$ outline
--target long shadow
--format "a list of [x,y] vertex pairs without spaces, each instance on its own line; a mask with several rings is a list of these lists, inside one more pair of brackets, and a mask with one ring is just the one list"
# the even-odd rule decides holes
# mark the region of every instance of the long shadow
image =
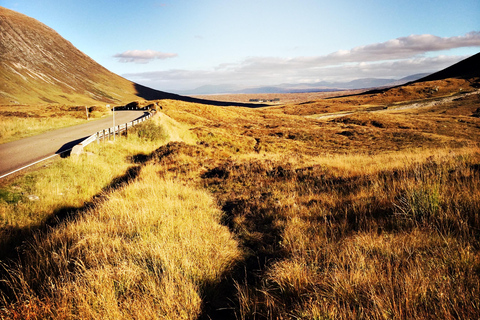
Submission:
[[68,142],[58,149],[55,153],[56,154],[61,155],[62,159],[64,157],[68,157],[70,154],[71,149],[76,145],[89,137],[87,136],[81,138]]
[[[105,201],[108,194],[118,189],[136,179],[140,172],[141,166],[137,165],[129,168],[125,174],[115,178],[105,187],[98,194],[93,196],[91,200],[80,207],[67,206],[57,209],[39,225],[21,228],[22,227],[13,227],[6,229],[0,230],[4,238],[0,251],[0,279],[8,279],[8,268],[18,262],[23,263],[22,258],[22,252],[28,249],[28,244],[33,243],[34,239],[40,235],[44,235],[50,230],[55,227],[79,217],[95,206]],[[0,281],[0,291],[8,296],[13,298],[13,293],[6,282]]]
[[61,208],[55,211],[53,215],[47,218],[42,226],[44,228],[51,228],[57,226],[62,223],[71,219],[73,219],[83,213],[106,200],[106,195],[116,190],[129,183],[137,178],[140,172],[141,166],[133,166],[135,167],[130,167],[124,175],[114,178],[109,185],[103,188],[101,192],[93,196],[91,201],[86,203],[81,207],[67,207]]
[[147,100],[160,100],[164,99],[177,100],[187,102],[202,104],[220,106],[232,106],[253,108],[266,107],[270,105],[266,104],[256,104],[246,103],[230,102],[218,101],[203,99],[195,98],[161,91],[149,88],[139,84],[135,84],[135,88],[138,96]]
[[140,116],[133,120],[134,122],[134,120],[138,120],[148,115],[150,113],[148,112],[144,112],[144,114]]

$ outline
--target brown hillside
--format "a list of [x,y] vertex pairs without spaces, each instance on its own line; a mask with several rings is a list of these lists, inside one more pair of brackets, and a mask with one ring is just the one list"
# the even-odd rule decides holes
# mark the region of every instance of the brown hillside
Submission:
[[52,29],[34,19],[13,11],[0,7],[0,104],[13,104],[64,103],[68,104],[75,103],[94,104],[99,102],[112,103],[137,99],[136,90],[133,83],[107,70],[76,48]]

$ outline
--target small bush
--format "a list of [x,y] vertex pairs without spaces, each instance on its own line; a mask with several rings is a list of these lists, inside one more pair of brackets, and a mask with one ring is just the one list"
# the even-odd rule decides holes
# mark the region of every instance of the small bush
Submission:
[[12,192],[9,191],[4,189],[0,189],[0,201],[4,201],[9,204],[12,204],[16,203],[22,199],[22,195],[18,193]]
[[399,202],[400,204],[396,207],[400,209],[401,213],[415,220],[423,221],[423,220],[435,217],[438,213],[440,209],[440,196],[438,187],[434,186],[425,186],[407,191],[405,195],[399,198]]
[[153,142],[160,141],[167,139],[167,135],[164,131],[162,127],[158,125],[151,121],[146,121],[139,124],[132,128],[131,133],[136,134],[139,138]]

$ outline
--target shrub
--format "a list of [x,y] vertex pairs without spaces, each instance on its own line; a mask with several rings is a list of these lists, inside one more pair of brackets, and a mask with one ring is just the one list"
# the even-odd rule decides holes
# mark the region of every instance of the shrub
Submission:
[[146,121],[134,126],[130,132],[137,135],[139,138],[150,141],[155,142],[164,140],[167,138],[167,134],[164,132],[163,128],[152,121]]

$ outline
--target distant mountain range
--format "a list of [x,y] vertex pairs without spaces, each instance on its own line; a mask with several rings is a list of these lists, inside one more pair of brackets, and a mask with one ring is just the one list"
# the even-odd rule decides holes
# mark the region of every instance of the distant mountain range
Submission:
[[192,90],[185,90],[177,93],[187,95],[210,94],[223,94],[232,93],[237,94],[276,93],[290,93],[311,92],[332,91],[358,89],[366,89],[396,86],[417,80],[428,75],[428,73],[421,73],[398,79],[367,78],[344,82],[332,82],[324,81],[312,83],[304,83],[294,84],[290,83],[271,86],[266,86],[243,88],[232,85],[210,85],[202,86]]

